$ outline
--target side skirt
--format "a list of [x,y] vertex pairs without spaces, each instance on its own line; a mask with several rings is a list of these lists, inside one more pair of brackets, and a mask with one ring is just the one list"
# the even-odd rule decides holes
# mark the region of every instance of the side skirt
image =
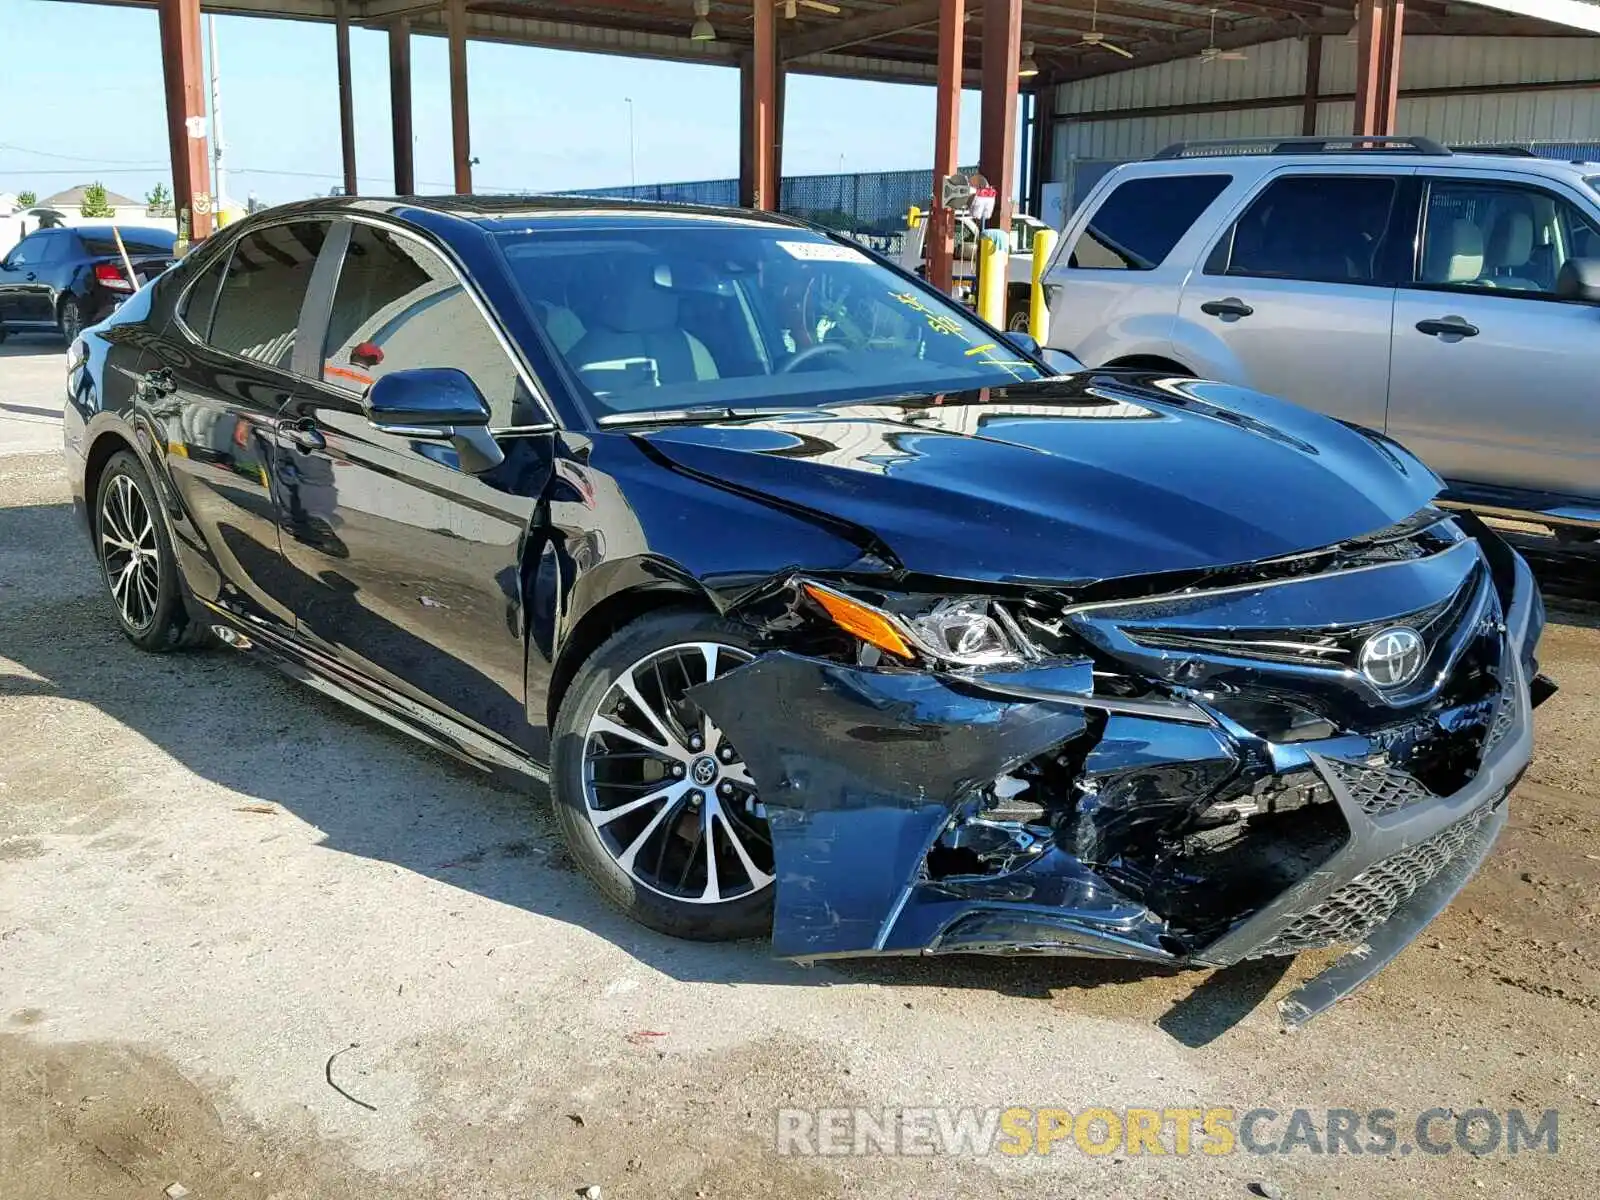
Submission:
[[508,744],[478,732],[449,717],[371,683],[367,679],[277,631],[250,622],[202,600],[195,600],[220,643],[269,664],[309,687],[419,741],[486,772],[549,785],[549,767],[534,760]]

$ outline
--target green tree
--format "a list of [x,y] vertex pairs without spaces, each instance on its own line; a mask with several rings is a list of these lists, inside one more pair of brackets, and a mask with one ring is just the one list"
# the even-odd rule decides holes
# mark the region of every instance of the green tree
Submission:
[[80,208],[80,216],[95,218],[109,218],[115,216],[115,211],[109,202],[105,186],[97,181],[85,187]]
[[147,214],[154,216],[169,217],[174,215],[173,199],[165,183],[159,182],[146,194]]
[[33,190],[25,190],[17,194],[17,201],[20,207],[27,208],[35,206],[38,202],[37,195]]

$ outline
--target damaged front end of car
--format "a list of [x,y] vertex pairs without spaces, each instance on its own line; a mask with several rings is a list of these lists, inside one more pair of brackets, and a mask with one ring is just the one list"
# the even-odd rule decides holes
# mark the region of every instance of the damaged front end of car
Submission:
[[1316,552],[1218,570],[1102,581],[1054,590],[1023,586],[975,598],[946,585],[885,591],[882,579],[785,577],[739,607],[773,650],[691,693],[750,763],[770,828],[777,872],[773,941],[778,954],[804,960],[853,955],[963,952],[1077,954],[1209,967],[1339,944],[1356,948],[1280,1005],[1286,1025],[1308,1021],[1380,969],[1446,905],[1484,858],[1505,820],[1507,795],[1531,759],[1531,707],[1549,693],[1533,657],[1545,618],[1528,567],[1482,524],[1430,508],[1389,529]]

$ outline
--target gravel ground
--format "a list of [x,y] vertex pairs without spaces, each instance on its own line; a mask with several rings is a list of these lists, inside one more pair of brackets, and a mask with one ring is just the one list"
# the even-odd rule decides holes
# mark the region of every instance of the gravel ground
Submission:
[[[196,1197],[569,1197],[592,1183],[611,1198],[1221,1196],[1594,1196],[1600,1176],[1595,1117],[1600,1101],[1600,778],[1594,729],[1600,709],[1600,607],[1565,600],[1555,608],[1544,661],[1564,690],[1538,713],[1539,752],[1496,853],[1454,906],[1371,985],[1296,1035],[1280,1033],[1272,1001],[1327,963],[1327,954],[1218,972],[1165,972],[1085,961],[897,960],[801,968],[770,959],[762,945],[702,946],[659,938],[610,912],[564,858],[541,796],[505,789],[224,650],[150,658],[117,635],[54,455],[0,455],[0,1044],[0,1194],[38,1200],[159,1196],[175,1182]],[[1560,1153],[1404,1155],[1085,1155],[1066,1142],[1049,1155],[809,1158],[775,1153],[776,1107],[1105,1106],[1395,1110],[1401,1133],[1426,1109],[1560,1110]],[[0,404],[20,405],[14,375],[0,362]]]

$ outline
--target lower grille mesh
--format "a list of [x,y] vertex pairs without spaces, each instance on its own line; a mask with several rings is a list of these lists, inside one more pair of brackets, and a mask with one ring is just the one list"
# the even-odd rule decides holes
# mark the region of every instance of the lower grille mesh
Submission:
[[1408,774],[1383,768],[1371,768],[1335,760],[1327,760],[1327,765],[1338,779],[1350,792],[1367,815],[1376,816],[1394,811],[1416,802],[1432,799],[1434,795],[1417,780]]
[[1360,941],[1390,917],[1454,859],[1477,841],[1480,829],[1495,805],[1487,804],[1428,839],[1374,864],[1313,908],[1298,917],[1253,956],[1282,955]]

